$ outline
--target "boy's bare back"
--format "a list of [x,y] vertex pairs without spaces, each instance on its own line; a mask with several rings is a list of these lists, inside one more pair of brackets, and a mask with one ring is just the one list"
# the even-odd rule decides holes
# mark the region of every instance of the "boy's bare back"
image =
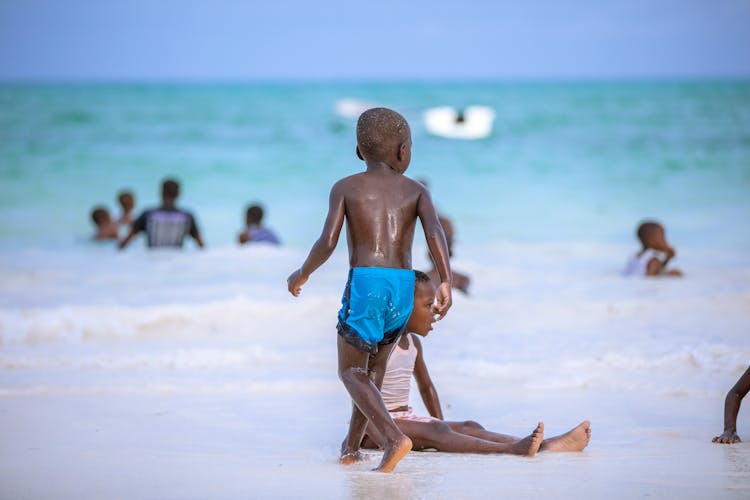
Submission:
[[338,182],[332,190],[332,202],[337,205],[337,211],[343,212],[346,222],[350,267],[382,267],[411,269],[412,247],[417,218],[421,218],[428,225],[433,224],[432,218],[434,211],[428,194],[422,185],[390,169],[369,169],[365,172],[353,175]]

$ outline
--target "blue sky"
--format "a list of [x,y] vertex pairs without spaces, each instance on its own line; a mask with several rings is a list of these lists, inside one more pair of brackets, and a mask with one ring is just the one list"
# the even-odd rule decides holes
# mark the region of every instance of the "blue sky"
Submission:
[[261,80],[402,80],[637,78],[672,78],[677,77],[750,78],[750,0],[656,0],[462,1],[385,0],[364,2],[353,0],[290,1],[182,0],[0,0],[0,80],[254,81]]

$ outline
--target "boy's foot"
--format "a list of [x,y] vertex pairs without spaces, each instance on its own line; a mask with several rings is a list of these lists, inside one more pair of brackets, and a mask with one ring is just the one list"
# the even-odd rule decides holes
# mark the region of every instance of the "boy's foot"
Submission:
[[349,465],[369,460],[372,457],[368,454],[365,454],[358,450],[351,452],[344,452],[342,449],[342,453],[340,457],[339,462],[343,465]]
[[591,436],[590,421],[585,421],[580,424],[566,433],[546,440],[541,444],[540,451],[582,451],[588,444]]
[[412,442],[408,437],[404,435],[392,444],[392,445],[385,448],[384,454],[380,464],[374,471],[385,472],[389,472],[393,470],[397,464],[412,448]]
[[531,457],[533,457],[539,449],[544,439],[544,424],[540,421],[537,426],[530,435],[512,444],[510,448],[510,453],[520,455],[525,455]]

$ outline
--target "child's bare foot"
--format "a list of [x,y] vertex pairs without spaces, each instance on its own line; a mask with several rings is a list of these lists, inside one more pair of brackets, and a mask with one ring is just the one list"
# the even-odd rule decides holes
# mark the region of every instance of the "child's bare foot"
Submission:
[[591,432],[589,421],[585,421],[580,424],[566,433],[543,441],[539,451],[582,451],[589,443]]
[[354,452],[342,453],[339,462],[343,465],[348,465],[360,462],[370,460],[371,456],[360,451],[356,451]]
[[519,455],[526,455],[530,457],[533,457],[539,449],[544,439],[544,424],[540,421],[537,426],[530,435],[516,442],[511,445],[511,453]]
[[397,464],[412,448],[412,442],[408,437],[404,435],[389,446],[386,445],[383,457],[379,466],[373,470],[381,472],[389,472],[393,470]]

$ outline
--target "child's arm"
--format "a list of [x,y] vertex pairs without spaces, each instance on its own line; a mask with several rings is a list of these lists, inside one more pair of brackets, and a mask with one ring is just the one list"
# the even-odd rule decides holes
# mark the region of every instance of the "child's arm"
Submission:
[[287,280],[289,292],[296,297],[301,293],[301,288],[306,282],[311,274],[326,261],[335,250],[344,220],[345,208],[343,189],[340,181],[333,186],[329,198],[329,211],[320,237],[314,244],[307,258],[301,267],[292,273]]
[[421,222],[424,231],[427,244],[436,269],[440,277],[440,282],[437,292],[437,305],[434,310],[439,316],[438,320],[443,318],[452,304],[451,284],[452,276],[449,260],[449,253],[445,235],[437,214],[427,190],[423,189],[417,205],[418,216]]
[[423,350],[420,341],[416,335],[412,335],[411,339],[414,343],[417,350],[417,356],[415,362],[414,370],[413,374],[417,383],[423,402],[426,408],[431,416],[442,420],[443,416],[437,392],[429,375],[423,355]]
[[654,249],[665,254],[664,260],[660,260],[654,256],[647,264],[646,272],[647,276],[657,276],[662,274],[666,271],[666,267],[669,262],[676,254],[676,250],[665,241],[657,241],[653,246]]
[[121,250],[125,248],[136,234],[138,233],[138,230],[134,227],[133,226],[127,235],[123,240],[119,242],[118,247]]
[[724,431],[722,435],[713,438],[713,442],[730,444],[741,441],[736,432],[736,422],[741,402],[744,397],[750,390],[750,366],[728,393],[725,400]]

